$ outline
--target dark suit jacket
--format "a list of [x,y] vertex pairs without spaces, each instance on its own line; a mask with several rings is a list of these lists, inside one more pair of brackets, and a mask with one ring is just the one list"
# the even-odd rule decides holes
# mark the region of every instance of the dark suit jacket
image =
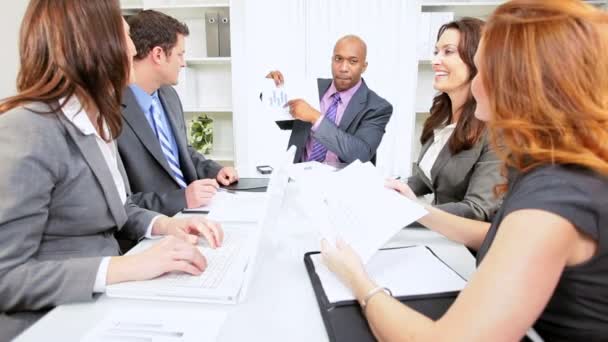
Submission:
[[423,145],[418,161],[414,167],[414,174],[408,180],[408,184],[415,194],[419,196],[431,193],[435,194],[434,206],[458,216],[485,221],[490,221],[502,201],[494,196],[494,186],[505,181],[500,173],[500,162],[490,147],[486,134],[470,149],[461,151],[455,155],[451,154],[448,144],[444,146],[437,158],[431,170],[431,179],[425,176],[419,166],[420,161],[432,143],[432,138]]
[[[393,109],[391,104],[368,88],[364,80],[360,87],[354,95],[346,108],[338,126],[328,120],[323,120],[318,129],[313,135],[319,141],[330,151],[336,154],[342,163],[350,163],[358,159],[364,162],[370,161],[375,162],[376,151],[385,132],[385,128],[392,114]],[[292,127],[287,127],[292,130],[288,146],[294,145],[297,147],[294,162],[301,162],[306,143],[311,131],[312,124],[304,121],[294,120]],[[332,79],[318,79],[319,100],[320,100],[332,84]]]
[[[185,189],[180,188],[173,175],[166,159],[161,150],[160,144],[155,134],[150,126],[131,89],[127,87],[123,93],[123,108],[122,112],[124,120],[123,130],[118,139],[118,148],[126,170],[133,194],[131,199],[139,206],[171,216],[177,213],[186,206]],[[222,166],[215,162],[207,159],[188,144],[182,105],[177,93],[171,86],[164,86],[159,89],[159,97],[166,113],[179,150],[180,166],[187,184],[202,178],[215,178]]]

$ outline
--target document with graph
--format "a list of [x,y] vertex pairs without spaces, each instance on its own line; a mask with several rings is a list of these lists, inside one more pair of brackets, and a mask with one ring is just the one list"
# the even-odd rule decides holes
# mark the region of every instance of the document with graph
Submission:
[[302,81],[276,86],[272,79],[265,79],[263,85],[261,96],[261,100],[263,104],[265,113],[270,116],[273,121],[285,121],[294,120],[294,117],[289,113],[289,109],[286,105],[288,101],[296,99],[301,99],[305,101],[312,107],[319,111],[319,100],[314,83],[310,81]]

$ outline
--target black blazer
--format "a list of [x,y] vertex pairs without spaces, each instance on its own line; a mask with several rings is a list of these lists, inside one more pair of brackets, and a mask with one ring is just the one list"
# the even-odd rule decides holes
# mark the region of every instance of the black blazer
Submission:
[[432,143],[432,138],[423,145],[417,162],[414,166],[414,173],[406,182],[417,196],[434,193],[435,197],[433,205],[438,208],[459,216],[484,221],[490,221],[502,201],[494,195],[494,186],[505,181],[500,172],[500,162],[495,154],[490,148],[487,136],[485,133],[472,148],[452,155],[447,143],[440,152],[431,170],[431,180],[424,174],[418,165]]
[[[172,216],[178,212],[186,206],[185,189],[181,188],[175,179],[166,159],[162,152],[159,141],[151,128],[132,91],[127,86],[123,93],[123,107],[122,112],[124,120],[123,128],[118,140],[118,147],[133,193],[131,197],[134,203],[141,207]],[[187,184],[202,178],[215,178],[222,166],[215,162],[206,158],[188,144],[182,105],[177,93],[172,86],[164,86],[159,89],[159,97],[167,116],[178,147],[181,170]]]

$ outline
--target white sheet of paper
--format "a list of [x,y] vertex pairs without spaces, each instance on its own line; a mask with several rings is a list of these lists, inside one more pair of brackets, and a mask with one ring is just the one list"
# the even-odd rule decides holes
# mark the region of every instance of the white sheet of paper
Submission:
[[[467,282],[436,257],[424,246],[412,246],[412,247],[383,250],[374,255],[366,266],[367,271],[372,279],[382,286],[389,288],[395,296],[420,295],[463,290]],[[351,291],[322,263],[320,254],[314,254],[312,258],[314,265],[328,299],[332,303],[340,301],[355,299]]]
[[318,179],[334,172],[336,168],[330,165],[322,163],[315,161],[310,161],[308,162],[303,162],[291,165],[289,172],[289,176],[296,181],[300,181],[309,179],[314,180]]
[[267,200],[268,197],[266,193],[246,192],[241,192],[231,193],[222,191],[218,191],[213,198],[209,205],[199,209],[209,210],[208,219],[220,222],[258,222],[262,217],[266,210]]
[[262,96],[262,100],[265,110],[272,119],[272,120],[276,121],[295,120],[290,114],[288,108],[283,106],[289,101],[285,86],[277,87],[272,79],[265,79],[263,85]]
[[212,311],[206,311],[199,308],[195,311],[173,310],[151,310],[143,309],[126,309],[110,311],[94,328],[89,331],[82,341],[87,342],[143,341],[158,342],[174,342],[215,341],[227,316],[226,312]]
[[336,241],[336,237],[342,237],[358,254],[364,263],[368,262],[374,253],[402,228],[424,216],[427,212],[423,207],[392,190],[388,189],[384,186],[384,178],[371,163],[363,163],[356,161],[345,168],[330,175],[331,181],[331,186],[325,186],[325,195],[326,213],[320,214],[323,216],[328,215],[329,225],[322,225],[321,235],[331,243]]
[[303,99],[311,106],[319,111],[320,105],[318,91],[313,81],[297,81],[277,87],[272,79],[264,79],[262,87],[262,102],[265,110],[273,121],[279,121],[294,120],[294,118],[289,112],[289,108],[285,107],[286,103],[291,100],[298,99]]

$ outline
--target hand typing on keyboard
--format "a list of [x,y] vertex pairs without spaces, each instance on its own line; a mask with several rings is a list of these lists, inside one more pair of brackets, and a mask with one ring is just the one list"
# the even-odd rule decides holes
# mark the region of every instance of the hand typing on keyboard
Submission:
[[107,278],[107,284],[136,280],[148,280],[170,272],[181,272],[193,275],[200,275],[207,267],[207,261],[197,246],[172,236],[167,236],[151,247],[140,253],[111,258],[108,268]]
[[199,242],[198,249],[205,255],[208,267],[199,275],[181,272],[171,272],[153,281],[160,284],[165,283],[172,286],[191,287],[216,288],[220,286],[231,266],[238,257],[239,248],[241,248],[243,239],[246,238],[243,234],[238,235],[234,234],[226,234],[223,246],[216,249],[211,249],[207,243],[203,241]]
[[152,231],[152,235],[172,235],[180,239],[193,244],[198,243],[198,237],[202,235],[211,248],[216,248],[222,245],[224,233],[219,223],[213,222],[201,217],[191,217],[173,218],[162,216],[155,221]]

